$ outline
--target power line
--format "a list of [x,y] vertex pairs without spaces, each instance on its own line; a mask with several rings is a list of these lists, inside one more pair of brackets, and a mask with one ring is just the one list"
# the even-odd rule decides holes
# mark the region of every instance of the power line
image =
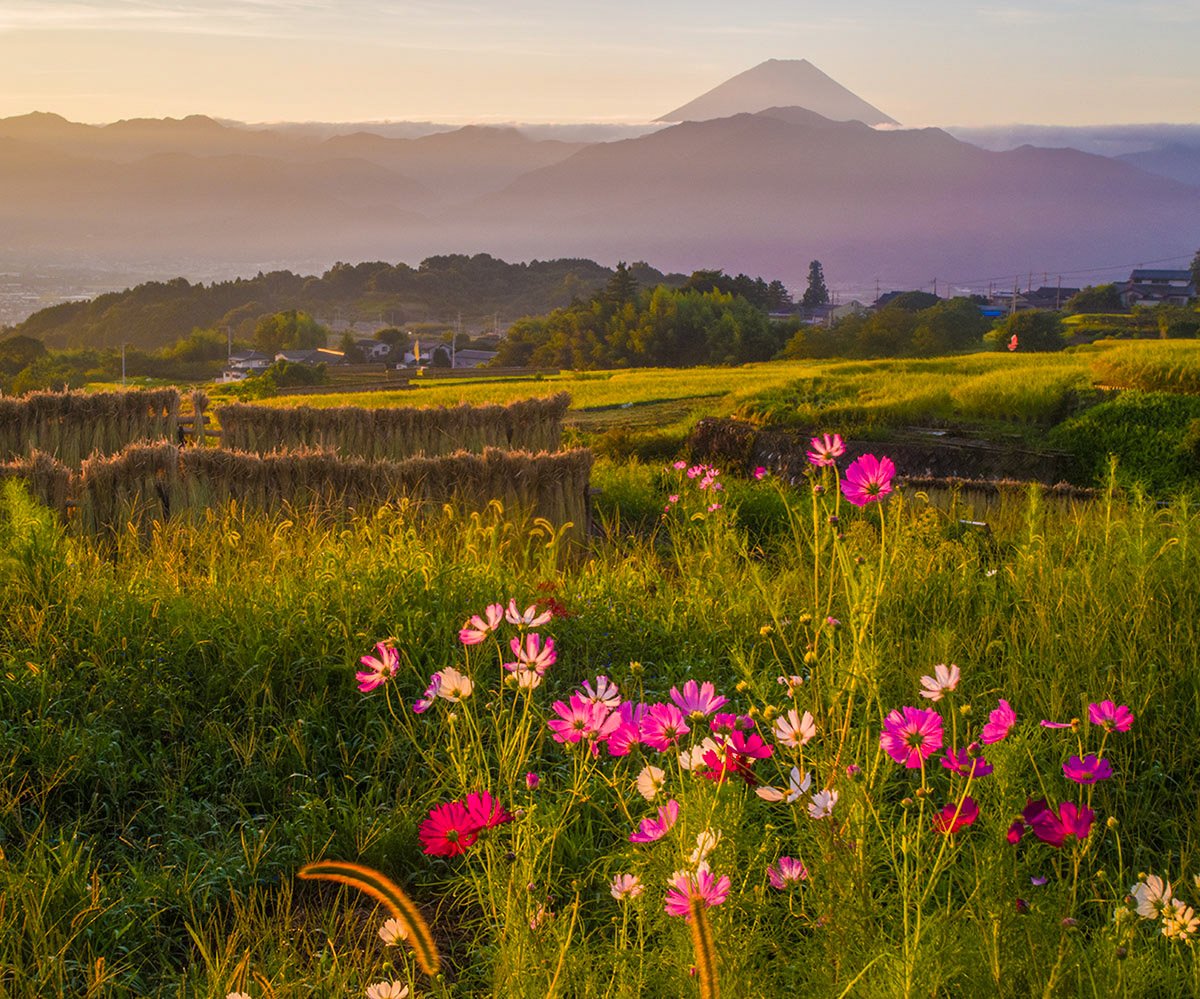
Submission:
[[[1122,271],[1154,264],[1165,263],[1183,260],[1190,260],[1195,253],[1183,253],[1169,257],[1118,264],[1072,269],[1044,268],[1045,272],[1060,275],[1088,274],[1109,271]],[[1023,276],[1020,272],[966,280],[956,280],[950,283],[954,285],[972,285],[1011,280],[1018,280]]]

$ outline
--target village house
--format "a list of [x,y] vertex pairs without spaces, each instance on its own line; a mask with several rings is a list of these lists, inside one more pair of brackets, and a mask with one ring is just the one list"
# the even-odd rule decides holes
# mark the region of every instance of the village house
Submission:
[[1122,303],[1128,308],[1137,305],[1153,306],[1162,304],[1175,305],[1186,305],[1198,295],[1192,272],[1186,269],[1179,270],[1159,269],[1134,269],[1128,281],[1119,286]]

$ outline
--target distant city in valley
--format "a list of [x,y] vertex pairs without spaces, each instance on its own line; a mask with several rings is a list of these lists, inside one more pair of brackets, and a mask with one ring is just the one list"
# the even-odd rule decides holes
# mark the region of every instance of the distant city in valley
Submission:
[[803,60],[768,60],[650,122],[630,125],[446,126],[431,122],[249,125],[203,117],[126,120],[103,126],[79,124],[48,112],[0,118],[0,324],[12,325],[47,305],[174,276],[207,281],[280,269],[319,274],[336,261],[418,261],[435,254],[487,252],[509,260],[588,258],[608,265],[641,259],[666,272],[714,268],[778,278],[798,292],[811,259],[822,259],[834,297],[865,299],[893,287],[975,293],[1060,282],[1072,287],[1121,279],[1136,265],[1186,266],[1200,239],[1200,125],[1014,126],[1002,128],[907,128]]

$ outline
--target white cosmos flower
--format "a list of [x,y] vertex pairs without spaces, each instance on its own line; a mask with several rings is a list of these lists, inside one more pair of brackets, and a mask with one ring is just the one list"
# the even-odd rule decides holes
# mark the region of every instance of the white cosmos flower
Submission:
[[473,688],[473,682],[466,676],[453,667],[447,667],[441,670],[441,686],[437,693],[438,696],[452,702],[457,702],[471,695]]
[[722,839],[722,831],[705,829],[697,835],[695,848],[689,856],[689,863],[695,866],[705,864],[709,855]]
[[815,820],[820,820],[831,816],[839,795],[836,790],[822,790],[813,794],[808,809],[809,816]]
[[653,800],[664,787],[665,772],[660,768],[648,764],[639,774],[636,780],[638,792],[647,800]]
[[1135,900],[1138,914],[1145,919],[1153,919],[1164,913],[1172,900],[1172,891],[1170,883],[1155,875],[1150,875],[1130,888],[1130,894]]
[[792,767],[788,786],[786,790],[768,786],[762,786],[755,789],[758,796],[766,801],[777,802],[785,800],[789,803],[794,802],[807,792],[812,783],[812,774],[806,774],[802,775],[798,767]]
[[921,676],[920,681],[923,688],[919,695],[933,701],[939,701],[948,692],[955,690],[960,678],[960,668],[954,664],[939,664],[934,667],[934,676]]

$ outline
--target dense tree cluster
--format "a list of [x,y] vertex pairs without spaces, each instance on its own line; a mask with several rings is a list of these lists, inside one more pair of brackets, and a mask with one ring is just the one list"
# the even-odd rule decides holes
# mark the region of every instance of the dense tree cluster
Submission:
[[[915,309],[911,305],[921,303],[917,298],[901,296],[886,307],[873,312],[864,311],[843,318],[828,326],[806,326],[797,331],[786,344],[783,355],[788,358],[826,358],[837,357],[868,358],[902,356],[931,356],[978,349],[981,339],[991,326],[990,321],[982,316],[976,303],[966,298],[939,300],[930,296],[935,304]],[[911,296],[925,295],[916,291]]]
[[[771,321],[764,307],[720,287],[737,281],[716,272],[698,272],[683,289],[659,284],[652,288],[639,288],[629,269],[620,264],[614,277],[592,298],[538,317],[523,318],[511,328],[494,365],[582,368],[732,364],[771,359],[778,351],[795,325]],[[757,294],[759,282],[751,282],[751,289]]]

